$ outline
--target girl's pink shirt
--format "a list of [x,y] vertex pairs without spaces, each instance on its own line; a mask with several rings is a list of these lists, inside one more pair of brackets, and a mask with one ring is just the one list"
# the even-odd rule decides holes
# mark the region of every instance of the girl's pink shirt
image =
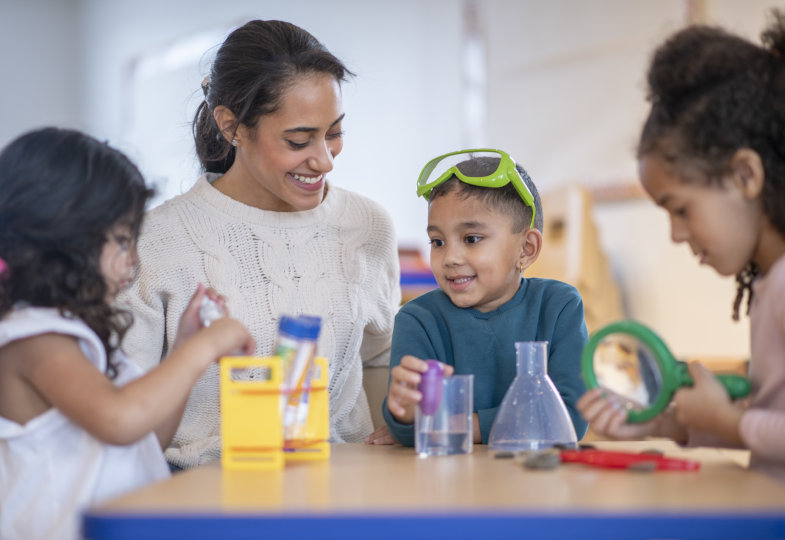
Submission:
[[764,469],[785,481],[785,256],[781,256],[772,266],[768,273],[753,283],[753,300],[750,312],[751,332],[751,357],[749,375],[752,385],[752,394],[748,410],[743,414],[740,425],[740,434],[745,444],[752,452],[751,467]]
[[[785,300],[785,255],[774,263],[767,274],[758,278],[753,284],[753,299],[750,311],[751,351],[748,375],[752,386],[747,409],[741,417],[739,431],[745,447],[751,451],[750,467],[785,482]],[[729,446],[723,440],[707,433],[690,430],[688,446]]]

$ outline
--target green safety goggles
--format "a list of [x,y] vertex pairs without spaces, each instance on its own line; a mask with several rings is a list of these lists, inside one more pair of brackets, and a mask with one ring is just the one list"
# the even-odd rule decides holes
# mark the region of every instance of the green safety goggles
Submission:
[[[533,195],[524,182],[516,167],[515,161],[510,155],[503,151],[495,149],[468,149],[445,154],[433,159],[427,163],[420,174],[417,184],[417,195],[428,199],[433,189],[454,176],[465,183],[482,187],[497,188],[502,187],[511,182],[525,204],[532,209],[532,215],[530,227],[534,226],[536,212]],[[471,159],[480,157],[496,158],[500,160],[497,168],[492,174],[481,177],[465,175],[459,168],[460,164]]]

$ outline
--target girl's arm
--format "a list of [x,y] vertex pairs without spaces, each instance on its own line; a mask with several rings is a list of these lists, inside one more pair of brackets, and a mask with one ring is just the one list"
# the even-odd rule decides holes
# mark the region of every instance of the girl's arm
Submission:
[[[180,319],[172,353],[176,353],[182,344],[186,342],[202,328],[203,324],[199,315],[199,310],[204,296],[208,296],[220,304],[226,314],[228,311],[224,297],[220,295],[212,288],[207,288],[200,283]],[[156,435],[162,448],[166,449],[171,442],[178,428],[187,404],[188,395],[186,395],[179,407],[170,414],[160,425],[155,428]]]
[[133,443],[180,412],[192,387],[207,367],[218,358],[237,349],[252,353],[253,341],[244,326],[236,320],[224,318],[203,329],[176,349],[165,362],[146,374],[122,387],[117,387],[84,356],[75,338],[59,334],[44,334],[18,342],[18,354],[25,355],[23,378],[50,404],[98,439],[108,444],[121,445]]
[[774,461],[785,462],[785,412],[779,410],[749,409],[744,412],[739,426],[739,430],[746,447],[750,449],[753,453]]
[[585,393],[577,402],[577,409],[589,423],[594,433],[613,439],[630,440],[643,439],[647,437],[666,437],[683,444],[687,442],[687,430],[677,419],[674,407],[669,408],[651,421],[643,423],[627,423],[627,410],[602,388],[594,388]]

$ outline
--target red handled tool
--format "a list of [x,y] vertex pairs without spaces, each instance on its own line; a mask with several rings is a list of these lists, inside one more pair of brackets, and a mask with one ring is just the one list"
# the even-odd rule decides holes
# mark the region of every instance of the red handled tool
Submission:
[[644,452],[638,453],[600,450],[594,449],[585,449],[581,450],[561,450],[560,455],[562,463],[581,463],[598,467],[623,469],[642,470],[694,471],[700,469],[700,463],[692,460],[669,458],[653,452]]

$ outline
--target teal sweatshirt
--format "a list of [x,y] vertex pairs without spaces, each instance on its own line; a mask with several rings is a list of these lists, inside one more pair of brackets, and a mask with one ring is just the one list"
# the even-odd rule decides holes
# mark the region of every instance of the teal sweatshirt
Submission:
[[[392,341],[390,368],[397,366],[404,355],[413,355],[422,359],[434,359],[453,366],[456,374],[474,374],[474,411],[478,413],[482,442],[486,443],[498,409],[508,388],[516,375],[516,357],[514,343],[521,341],[548,341],[548,373],[565,403],[579,439],[586,433],[587,424],[574,405],[585,389],[580,373],[580,356],[588,337],[581,297],[575,288],[563,282],[547,279],[527,278],[522,280],[518,291],[512,299],[494,311],[483,313],[474,309],[456,307],[441,289],[431,291],[406,303],[396,315]],[[407,446],[414,446],[414,426],[399,423],[391,414],[384,400],[383,411],[385,421],[395,439]]]

